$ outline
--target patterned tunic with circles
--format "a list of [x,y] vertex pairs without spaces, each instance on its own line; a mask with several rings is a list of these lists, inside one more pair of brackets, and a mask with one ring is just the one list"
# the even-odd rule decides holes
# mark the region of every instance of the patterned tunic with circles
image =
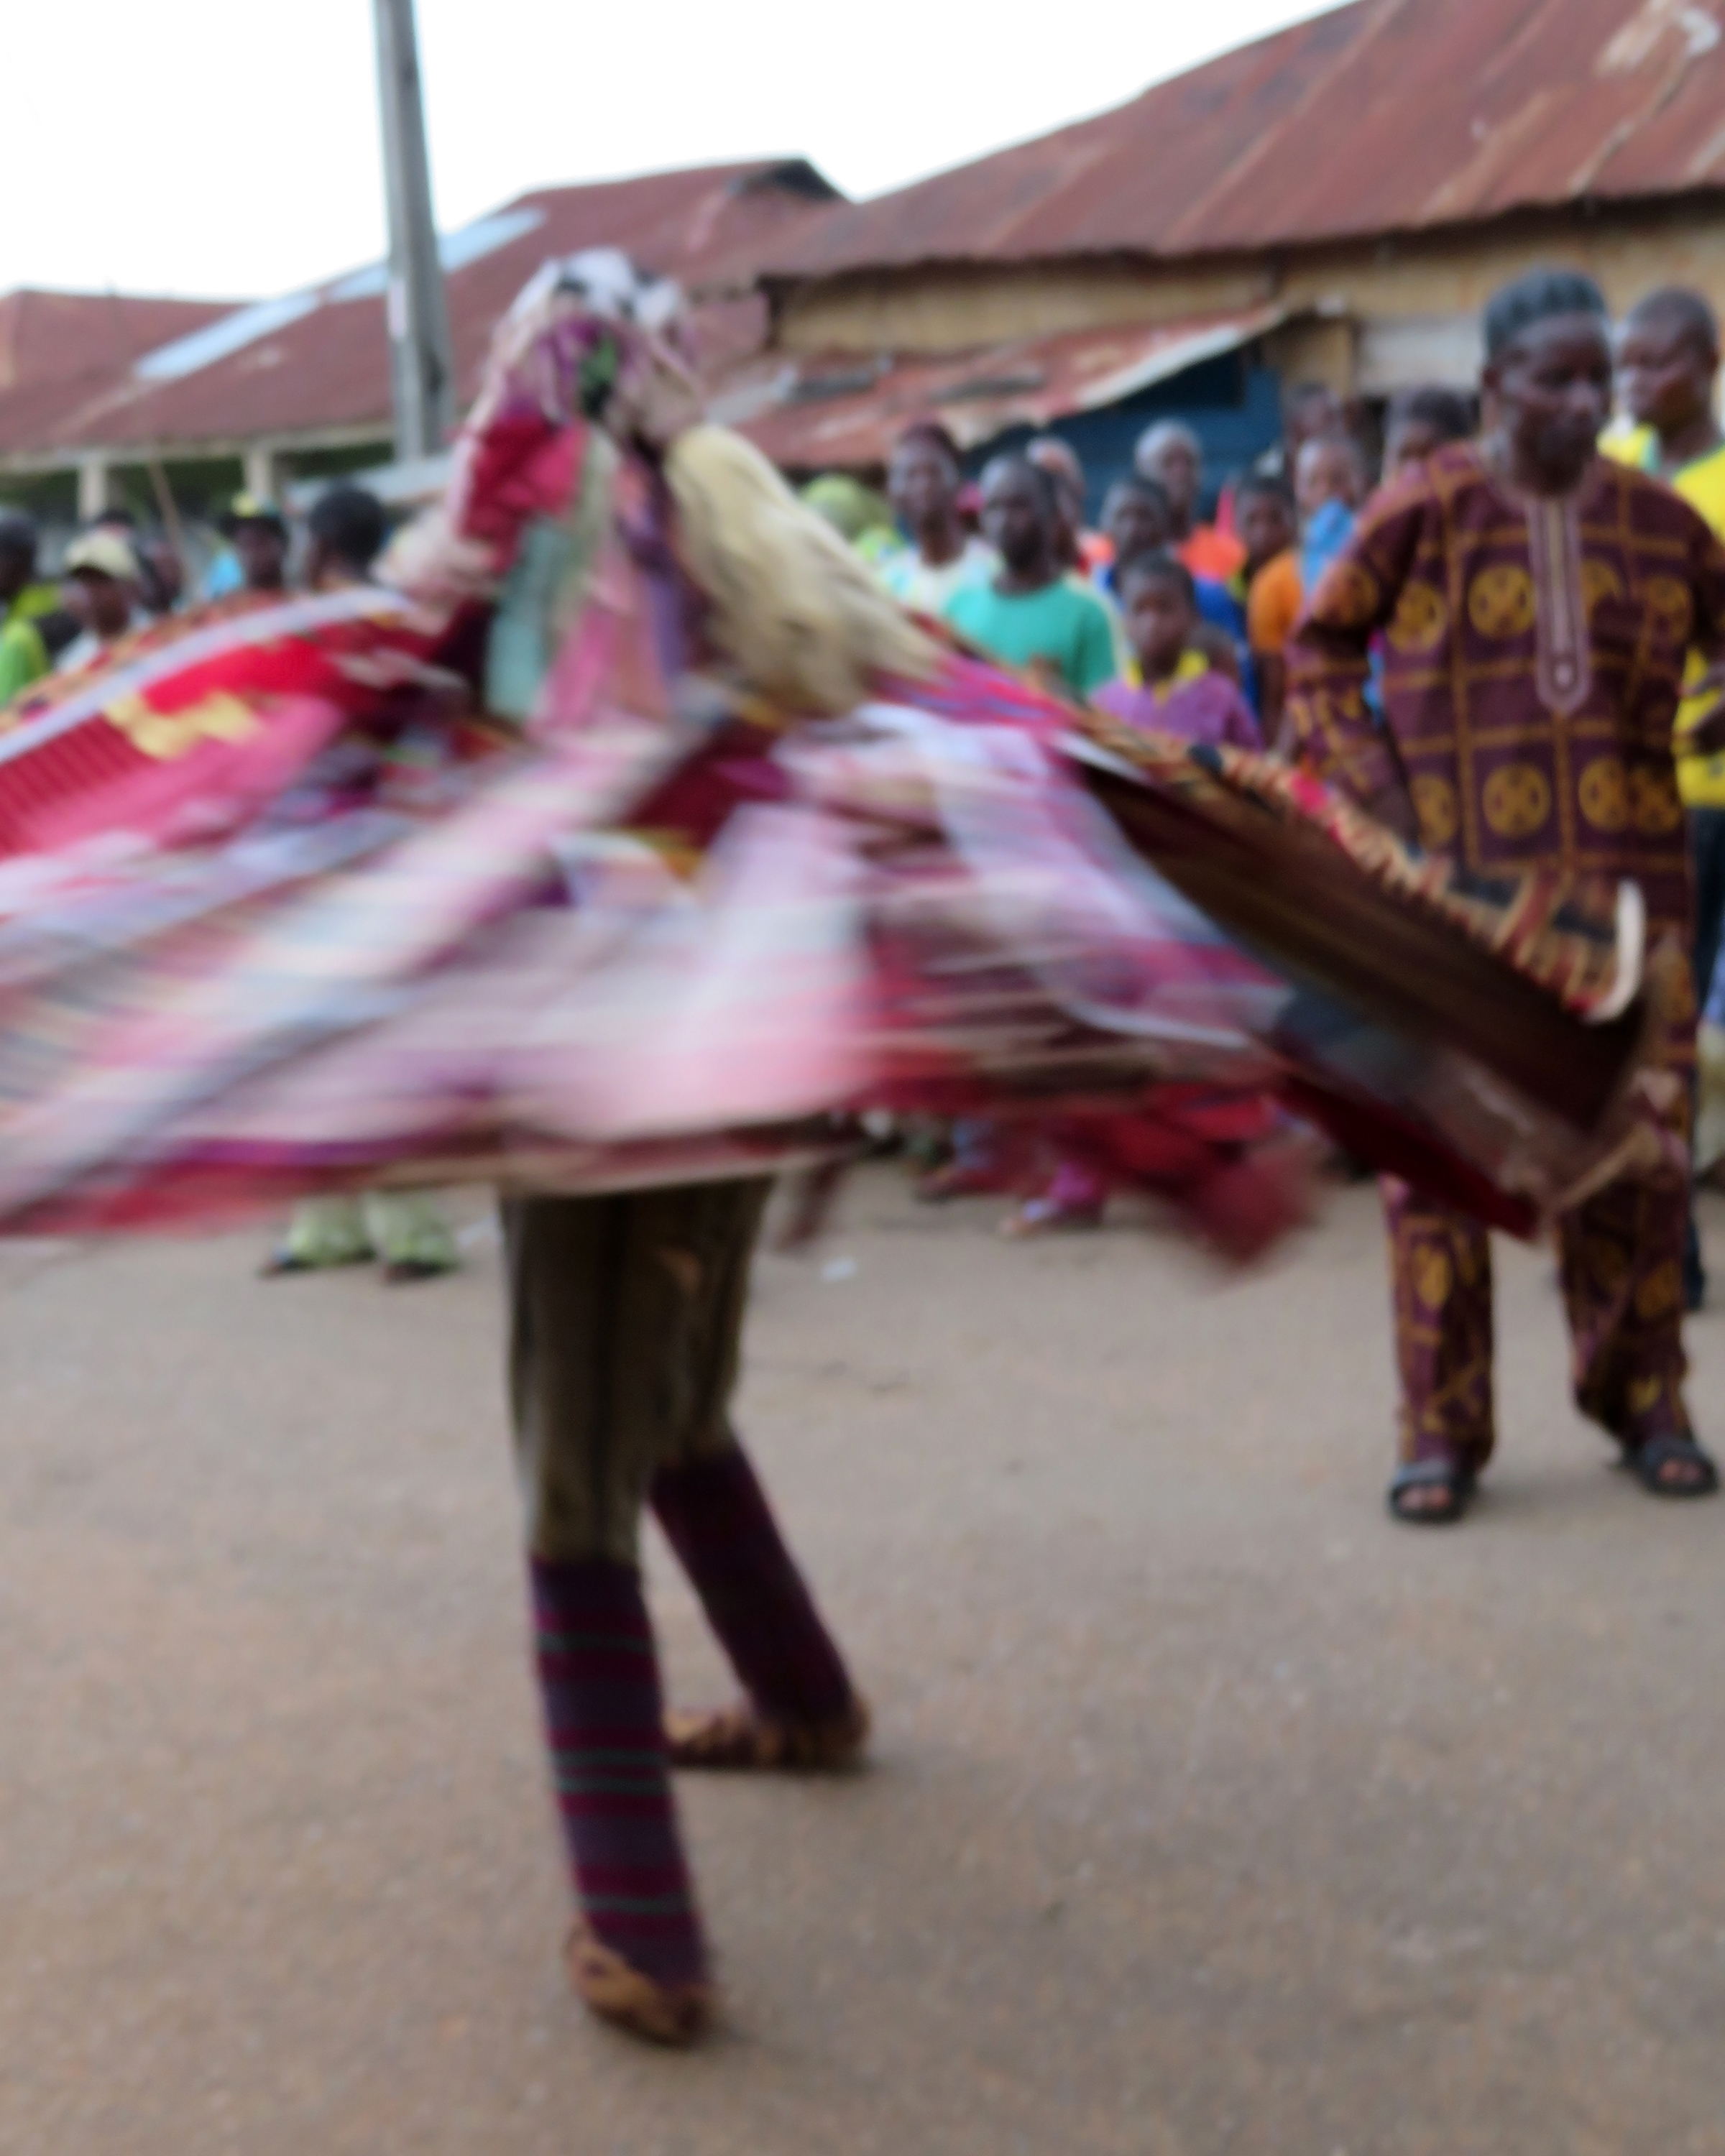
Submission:
[[[1688,506],[1638,471],[1599,464],[1572,505],[1538,512],[1536,532],[1523,504],[1493,479],[1476,448],[1445,449],[1369,505],[1351,542],[1315,592],[1291,650],[1291,717],[1301,757],[1367,803],[1404,788],[1423,844],[1481,870],[1542,869],[1636,880],[1646,893],[1651,926],[1687,940],[1688,871],[1671,742],[1682,670],[1692,644],[1713,654],[1725,644],[1725,552]],[[1680,1260],[1687,1197],[1680,1180],[1625,1178],[1594,1194],[1559,1224],[1561,1284],[1574,1344],[1574,1393],[1582,1412],[1627,1445],[1686,1430]],[[1483,1466],[1494,1444],[1491,1262],[1486,1229],[1461,1214],[1399,1183],[1387,1188],[1404,1456]],[[1678,1021],[1663,1051],[1678,1064],[1692,1053],[1692,1028]],[[1366,696],[1374,647],[1382,654],[1378,716]],[[1675,1137],[1686,1121],[1686,1088],[1670,1110]]]
[[[1484,870],[1548,867],[1640,882],[1655,926],[1681,929],[1689,911],[1683,823],[1671,749],[1684,659],[1692,644],[1710,652],[1725,647],[1725,551],[1689,506],[1640,471],[1599,461],[1568,513],[1578,540],[1568,589],[1541,590],[1543,552],[1532,540],[1525,504],[1496,479],[1473,444],[1446,449],[1383,491],[1364,512],[1353,541],[1317,588],[1291,649],[1291,719],[1302,758],[1360,798],[1404,786],[1424,843]],[[1540,655],[1554,623],[1575,632],[1567,649],[1584,657],[1587,692],[1568,714],[1548,708],[1541,694]],[[1363,695],[1378,650],[1381,716]],[[1563,653],[1547,679],[1571,679]]]

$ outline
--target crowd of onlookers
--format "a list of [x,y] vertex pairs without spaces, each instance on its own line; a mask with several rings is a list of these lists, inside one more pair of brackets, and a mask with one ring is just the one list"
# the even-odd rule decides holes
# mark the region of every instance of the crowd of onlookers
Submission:
[[[43,575],[37,525],[21,511],[0,512],[0,706],[53,673],[74,673],[91,666],[118,640],[177,612],[187,600],[188,580],[182,550],[165,531],[147,531],[132,510],[116,506],[96,517],[67,546],[58,575]],[[295,583],[311,591],[367,578],[388,533],[386,513],[374,494],[345,482],[326,489],[308,515]],[[288,590],[295,548],[290,522],[276,505],[243,493],[234,498],[218,522],[222,544],[201,582],[199,598],[213,600],[240,591],[267,595]]]
[[[953,437],[935,420],[911,426],[896,442],[887,473],[892,536],[875,531],[861,539],[887,587],[909,607],[942,619],[973,644],[1127,720],[1194,739],[1274,747],[1280,740],[1286,685],[1285,650],[1307,593],[1348,541],[1374,467],[1343,403],[1326,388],[1302,383],[1286,398],[1283,438],[1251,467],[1207,493],[1204,448],[1194,429],[1173,418],[1152,424],[1137,440],[1131,469],[1106,488],[1094,529],[1086,520],[1086,475],[1070,443],[1048,434],[993,460],[972,480]],[[1437,387],[1411,391],[1391,403],[1384,425],[1384,472],[1474,431],[1472,398]],[[818,481],[808,495],[819,507],[840,499]]]
[[[1105,489],[1094,527],[1086,519],[1086,476],[1070,442],[1050,433],[993,458],[973,478],[951,434],[935,420],[912,424],[896,442],[886,477],[891,532],[875,528],[859,541],[889,588],[909,606],[941,619],[975,646],[1127,721],[1194,742],[1282,749],[1288,649],[1307,597],[1347,543],[1373,485],[1477,431],[1476,399],[1445,386],[1412,388],[1391,400],[1381,418],[1381,450],[1370,454],[1362,419],[1326,387],[1307,383],[1286,394],[1281,439],[1246,470],[1210,475],[1198,433],[1174,418],[1153,423],[1137,442],[1130,468]],[[1599,446],[1668,482],[1725,536],[1725,440],[1717,421],[1720,331],[1711,306],[1699,294],[1669,288],[1647,295],[1623,321],[1618,336],[1619,418]],[[1687,704],[1679,716],[1678,767],[1696,870],[1696,973],[1713,1028],[1704,1029],[1700,1164],[1725,1157],[1725,991],[1719,945],[1725,924],[1725,757],[1686,751],[1681,735],[1696,715]],[[930,1186],[933,1192],[1001,1187],[983,1133],[960,1128],[957,1154]],[[1075,1187],[1041,1212],[1054,1220],[1095,1216],[1101,1194]]]

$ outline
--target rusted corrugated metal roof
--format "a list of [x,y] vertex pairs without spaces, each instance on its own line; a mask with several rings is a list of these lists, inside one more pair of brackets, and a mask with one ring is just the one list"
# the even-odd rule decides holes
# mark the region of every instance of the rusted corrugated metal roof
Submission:
[[1187,257],[1425,228],[1591,197],[1627,199],[1725,185],[1725,0],[1358,0],[1155,87],[1127,105],[873,201],[831,211],[773,259],[773,280],[940,261],[1026,260],[1095,252]]
[[0,443],[49,437],[77,410],[125,379],[139,356],[169,340],[197,331],[231,311],[232,303],[21,290],[0,296]]
[[0,393],[129,366],[141,352],[203,326],[233,308],[232,300],[198,300],[25,289],[0,296]]
[[[72,454],[82,447],[196,454],[201,445],[390,429],[390,398],[383,274],[380,266],[289,296],[187,326],[198,333],[151,352],[49,413],[19,407],[15,425],[0,397],[0,455]],[[834,198],[828,184],[802,161],[774,161],[650,175],[636,180],[532,192],[444,241],[450,313],[463,402],[473,393],[494,324],[545,258],[595,245],[614,245],[709,299],[697,311],[696,334],[723,366],[757,348],[765,331],[764,305],[750,290],[762,256]]]
[[963,449],[981,444],[1017,425],[1041,426],[1059,417],[1105,406],[1263,334],[1287,317],[1286,309],[1267,306],[1228,315],[1210,315],[1153,326],[1070,331],[938,357],[874,358],[852,352],[767,357],[731,378],[712,414],[739,427],[774,461],[794,470],[883,465],[901,431],[917,418],[938,418]]

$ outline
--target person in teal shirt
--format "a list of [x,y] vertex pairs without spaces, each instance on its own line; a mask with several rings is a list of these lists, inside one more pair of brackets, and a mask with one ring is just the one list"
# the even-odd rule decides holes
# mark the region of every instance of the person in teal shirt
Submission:
[[51,588],[47,594],[48,608],[41,604],[42,588],[34,584],[38,536],[33,521],[19,513],[0,514],[0,708],[50,670],[50,655],[33,617],[57,603]]
[[1108,611],[1092,591],[1063,573],[1055,550],[1058,506],[1048,473],[1024,457],[1008,454],[991,463],[983,476],[983,531],[1002,563],[993,579],[953,592],[942,609],[945,619],[958,633],[999,660],[1042,679],[1048,686],[1084,698],[1117,674],[1115,639]]

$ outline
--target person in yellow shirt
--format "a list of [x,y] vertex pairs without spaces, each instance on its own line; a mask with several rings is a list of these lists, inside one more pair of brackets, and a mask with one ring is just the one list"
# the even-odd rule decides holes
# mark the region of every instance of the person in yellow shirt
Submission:
[[37,533],[33,521],[19,513],[0,512],[0,706],[50,671],[51,656],[38,626],[38,618],[56,608],[59,598],[52,586],[45,588],[36,583]]
[[[1667,286],[1648,295],[1627,315],[1619,340],[1618,381],[1632,427],[1604,443],[1606,452],[1664,480],[1690,503],[1716,532],[1725,537],[1725,439],[1715,415],[1715,389],[1721,359],[1719,325],[1712,306],[1700,294]],[[1694,981],[1697,1005],[1706,1005],[1725,928],[1725,726],[1717,696],[1690,696],[1680,706],[1676,720],[1679,788],[1688,813],[1694,882]],[[1686,1297],[1692,1311],[1705,1301],[1706,1282],[1692,1214],[1684,1260]],[[1705,668],[1699,653],[1691,653],[1688,677],[1693,681]]]

